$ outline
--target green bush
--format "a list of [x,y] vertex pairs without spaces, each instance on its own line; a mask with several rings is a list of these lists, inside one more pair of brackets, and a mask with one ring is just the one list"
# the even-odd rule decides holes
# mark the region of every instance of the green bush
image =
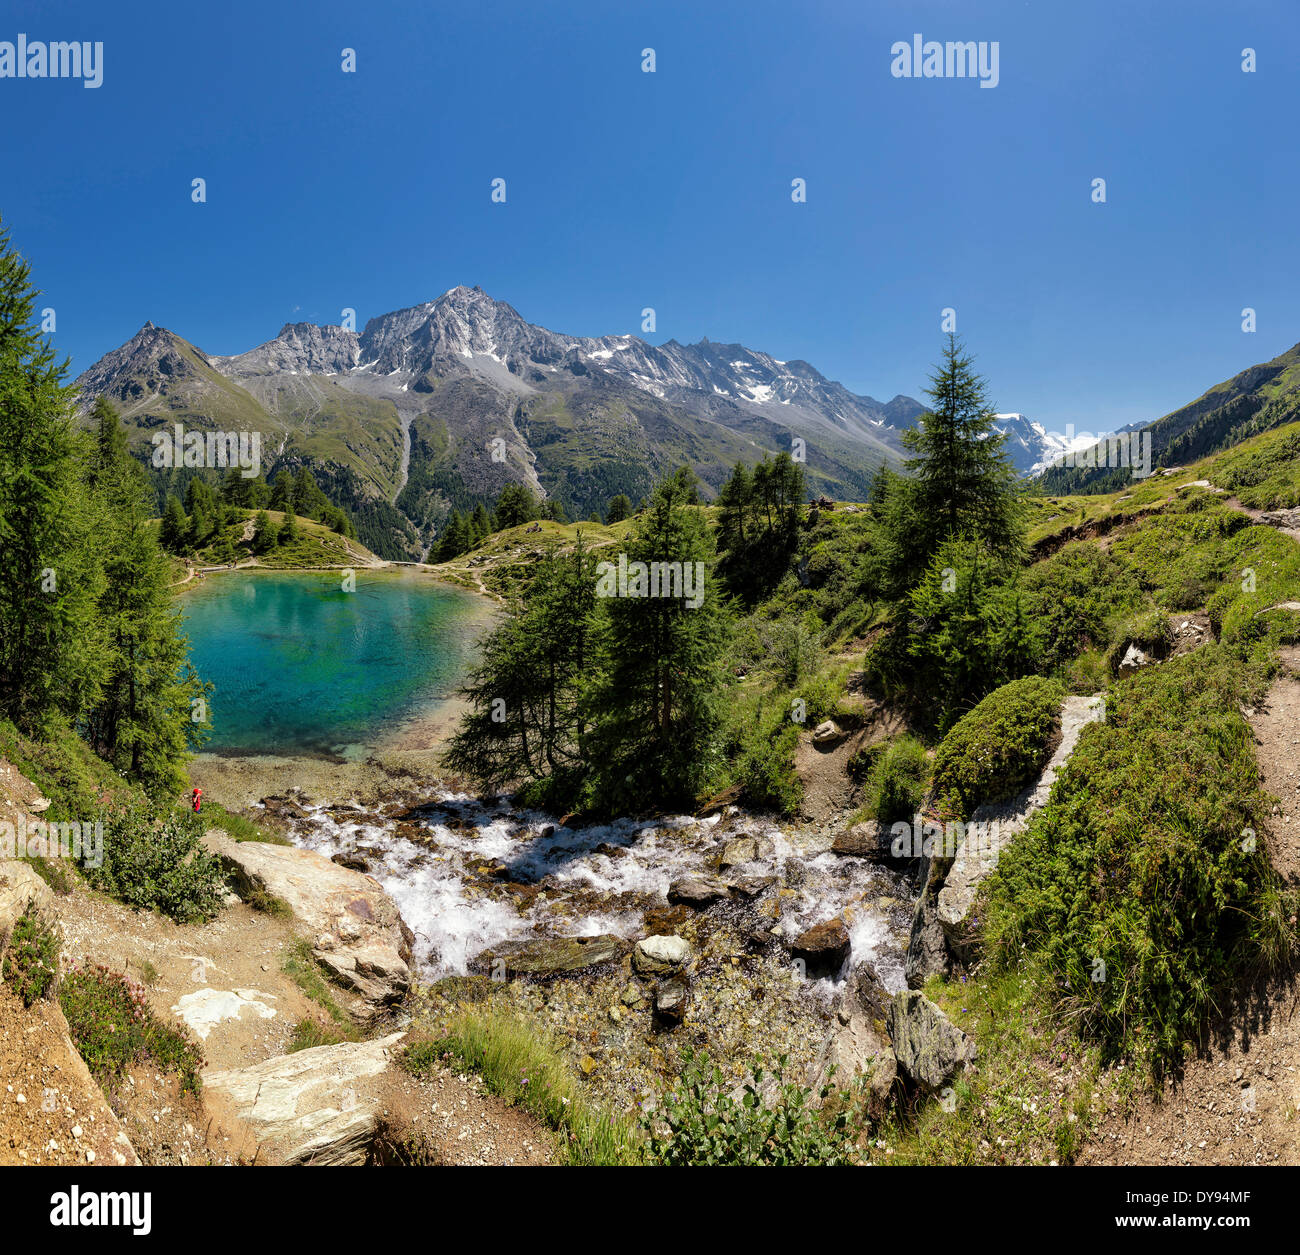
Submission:
[[829,1096],[829,1087],[820,1094],[786,1080],[784,1055],[771,1070],[771,1084],[764,1093],[765,1072],[761,1059],[744,1084],[742,1096],[733,1098],[722,1072],[702,1054],[697,1056],[687,1047],[682,1053],[684,1067],[673,1088],[666,1094],[662,1111],[644,1117],[652,1160],[666,1166],[753,1166],[844,1165],[854,1162],[856,1128],[844,1103],[822,1112],[811,1100]]
[[1157,608],[1132,617],[1124,622],[1116,632],[1106,656],[1107,664],[1112,674],[1116,673],[1130,645],[1135,646],[1150,656],[1161,658],[1166,654],[1173,641],[1173,631],[1167,613]]
[[1225,1012],[1252,973],[1284,964],[1294,950],[1296,902],[1287,900],[1257,833],[1269,811],[1255,763],[1252,732],[1240,710],[1263,699],[1272,665],[1264,649],[1251,655],[1212,643],[1160,666],[1142,671],[1111,694],[1106,721],[1087,727],[1042,812],[1001,856],[984,911],[984,937],[995,962],[1007,970],[1041,967],[1070,1019],[1114,1057],[1136,1057],[1158,1076],[1181,1060],[1184,1043],[1199,1040],[1210,1015]]
[[23,914],[16,922],[3,958],[2,971],[4,977],[27,1008],[46,995],[56,978],[60,946],[58,936],[52,924],[44,919],[30,899]]
[[222,875],[217,860],[203,845],[204,824],[200,816],[187,811],[172,812],[156,818],[143,808],[129,807],[106,816],[102,867],[86,870],[87,879],[96,887],[133,906],[157,911],[183,923],[210,919],[219,909]]
[[123,1078],[133,1065],[147,1059],[164,1071],[179,1074],[183,1089],[196,1093],[201,1084],[198,1073],[203,1064],[201,1050],[183,1027],[174,1027],[159,1020],[148,1007],[143,987],[123,974],[98,966],[70,971],[59,986],[59,998],[73,1040],[92,1074],[104,1089]]
[[941,816],[967,819],[978,805],[1009,798],[1034,777],[1048,758],[1051,738],[1058,724],[1064,690],[1060,682],[1032,675],[1005,685],[987,696],[952,727],[935,752],[930,794]]
[[757,807],[769,808],[783,815],[795,814],[803,799],[803,786],[794,768],[794,754],[799,736],[799,727],[793,724],[787,724],[768,734],[757,737],[745,752],[740,762],[737,777],[747,802]]
[[910,819],[920,810],[930,769],[930,762],[924,746],[914,738],[904,735],[882,746],[873,746],[866,765],[863,814],[887,824]]

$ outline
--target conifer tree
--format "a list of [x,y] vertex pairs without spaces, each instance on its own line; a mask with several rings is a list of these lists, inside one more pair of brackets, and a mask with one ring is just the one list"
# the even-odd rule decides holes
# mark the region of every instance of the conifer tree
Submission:
[[702,510],[690,504],[696,488],[693,474],[685,467],[658,485],[646,513],[639,519],[626,547],[627,562],[703,564],[704,576],[700,603],[692,608],[685,596],[611,596],[597,599],[596,674],[585,701],[591,726],[583,751],[591,774],[591,800],[598,809],[612,812],[645,810],[647,806],[689,804],[716,768],[725,624],[713,573],[714,542]]
[[0,712],[32,732],[53,712],[77,716],[96,698],[104,671],[101,654],[103,631],[93,612],[103,583],[93,540],[94,514],[83,482],[91,443],[73,427],[71,390],[64,382],[67,362],[60,363],[34,318],[37,293],[30,281],[30,265],[12,248],[7,232],[0,228]]

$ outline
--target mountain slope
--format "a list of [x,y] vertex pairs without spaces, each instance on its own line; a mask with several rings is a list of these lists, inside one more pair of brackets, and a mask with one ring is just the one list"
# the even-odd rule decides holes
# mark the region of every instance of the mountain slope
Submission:
[[[666,472],[686,462],[697,471],[709,498],[736,463],[802,447],[810,490],[836,497],[864,497],[876,468],[901,456],[901,437],[925,408],[901,394],[884,403],[852,392],[803,361],[783,361],[738,344],[652,344],[632,335],[574,337],[527,322],[514,308],[476,288],[454,287],[436,300],[372,318],[360,333],[334,326],[287,323],[275,338],[241,354],[214,357],[151,323],[79,377],[83,410],[100,394],[118,403],[139,447],[163,423],[179,419],[196,428],[262,431],[267,472],[309,464],[328,493],[356,514],[363,539],[387,557],[422,554],[450,510],[494,500],[508,481],[523,482],[582,518],[620,492],[637,501]],[[1019,470],[1045,458],[1042,428],[1023,421],[1011,445]]]
[[[1150,435],[1152,467],[1173,467],[1231,447],[1252,436],[1300,418],[1300,345],[1296,345],[1271,361],[1251,367],[1209,389],[1194,401],[1147,425],[1131,428]],[[1108,492],[1120,488],[1130,480],[1129,469],[1085,465],[1050,467],[1041,478],[1045,491],[1055,494]],[[1083,453],[1079,462],[1105,460]]]

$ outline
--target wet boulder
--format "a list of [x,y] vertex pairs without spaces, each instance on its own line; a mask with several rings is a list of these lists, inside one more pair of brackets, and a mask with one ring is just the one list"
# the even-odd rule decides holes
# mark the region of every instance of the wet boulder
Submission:
[[834,837],[831,849],[836,855],[863,858],[873,862],[885,862],[891,858],[891,836],[889,827],[875,819],[855,824],[844,832],[839,833]]
[[617,961],[626,953],[627,943],[621,938],[608,934],[589,936],[537,938],[503,942],[478,954],[472,966],[479,969],[504,971],[507,976],[552,977],[569,975]]
[[803,961],[810,976],[835,975],[847,960],[851,946],[848,928],[842,919],[836,918],[813,926],[795,938],[790,947],[792,957]]
[[692,948],[686,940],[678,936],[658,935],[645,938],[637,942],[633,950],[632,965],[637,974],[643,976],[663,976],[680,972],[692,959]]
[[703,910],[715,902],[727,897],[729,893],[729,885],[719,878],[703,875],[687,875],[674,880],[670,886],[667,895],[669,903],[684,905],[696,910]]

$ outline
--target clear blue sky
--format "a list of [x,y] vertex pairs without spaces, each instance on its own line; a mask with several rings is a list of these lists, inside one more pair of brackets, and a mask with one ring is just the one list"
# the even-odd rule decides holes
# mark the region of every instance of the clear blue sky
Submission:
[[[1221,379],[1298,342],[1300,11],[1292,0],[1055,3],[708,0],[569,0],[176,4],[30,3],[7,7],[0,38],[103,40],[104,86],[0,78],[3,126],[0,211],[58,316],[56,343],[79,371],[152,319],[219,355],[270,339],[287,320],[335,322],[346,305],[364,319],[476,282],[532,321],[572,334],[637,332],[642,306],[658,310],[656,341],[710,337],[805,360],[860,393],[918,395],[940,343],[939,310],[950,305],[1000,408],[1092,431],[1159,416]],[[927,38],[999,41],[1001,83],[891,77],[891,45],[918,32]],[[1258,334],[1241,333],[1242,307],[1258,309]],[[208,203],[191,203],[191,178],[207,179]],[[1091,203],[1092,178],[1107,179],[1108,203]],[[1258,50],[1258,72],[1241,73],[1241,49]],[[507,179],[507,204],[490,203],[494,177]],[[357,49],[357,73],[340,72],[342,48]],[[793,177],[807,179],[807,204],[790,201]],[[643,47],[657,51],[657,73],[641,73]]]

